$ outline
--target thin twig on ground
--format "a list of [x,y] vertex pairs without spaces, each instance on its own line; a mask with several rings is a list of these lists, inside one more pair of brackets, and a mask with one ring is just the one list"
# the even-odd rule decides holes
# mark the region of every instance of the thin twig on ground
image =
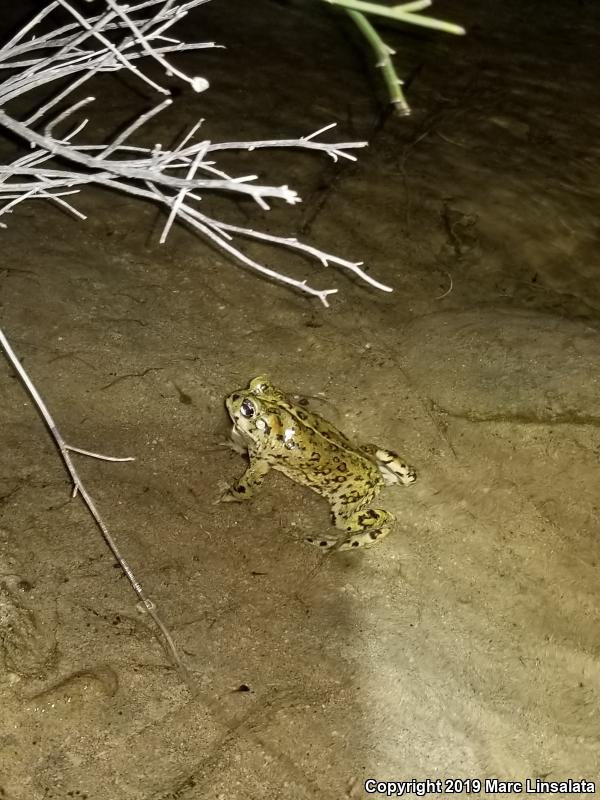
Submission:
[[73,452],[97,459],[116,462],[133,461],[133,457],[113,457],[93,452],[67,444],[39,392],[16,355],[3,331],[0,328],[0,345],[8,361],[12,365],[48,429],[54,441],[73,483],[72,497],[79,495],[100,530],[105,542],[109,548],[139,599],[138,609],[151,617],[162,637],[161,641],[169,656],[191,690],[194,690],[190,674],[183,663],[170,633],[158,614],[155,603],[148,597],[128,563],[122,555],[113,537],[98,510],[92,497],[81,480],[70,455]]

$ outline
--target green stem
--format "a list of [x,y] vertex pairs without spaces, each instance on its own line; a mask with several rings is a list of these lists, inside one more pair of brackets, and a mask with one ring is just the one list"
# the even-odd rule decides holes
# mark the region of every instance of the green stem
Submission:
[[419,8],[425,6],[412,2],[390,7],[364,0],[325,0],[323,1],[350,10],[382,17],[396,21],[403,22],[458,35],[464,35],[466,32],[464,28],[449,22],[425,16],[405,10],[409,8]]
[[371,46],[377,58],[376,67],[380,69],[388,91],[390,102],[395,105],[401,115],[410,115],[410,108],[405,98],[401,87],[402,83],[396,72],[390,56],[395,53],[381,38],[377,32],[364,15],[357,11],[346,9],[346,12]]

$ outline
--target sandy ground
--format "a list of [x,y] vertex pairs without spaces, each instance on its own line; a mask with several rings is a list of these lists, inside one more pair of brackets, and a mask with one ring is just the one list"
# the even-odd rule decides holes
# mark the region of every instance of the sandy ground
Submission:
[[[249,203],[206,197],[206,208],[225,219],[304,239],[340,256],[360,259],[395,292],[381,294],[342,274],[263,247],[251,250],[271,266],[338,292],[330,308],[246,272],[185,230],[174,230],[166,246],[156,244],[162,222],[153,208],[92,189],[77,200],[89,219],[81,223],[48,206],[22,205],[1,233],[0,306],[2,325],[71,444],[137,459],[134,465],[77,460],[81,473],[132,567],[169,627],[192,676],[193,695],[179,677],[81,503],[69,500],[69,483],[55,450],[22,388],[6,363],[0,373],[3,418],[0,460],[0,792],[1,800],[337,800],[366,797],[364,779],[600,779],[599,547],[600,335],[598,46],[600,15],[595,4],[438,2],[433,11],[470,27],[466,38],[389,35],[400,69],[411,77],[412,118],[381,120],[371,73],[335,18],[297,2],[215,0],[197,12],[197,38],[216,38],[230,49],[186,57],[185,65],[212,80],[209,93],[179,95],[172,114],[156,120],[147,141],[168,143],[201,115],[209,138],[296,137],[339,119],[340,139],[372,139],[356,165],[338,165],[302,152],[251,155],[239,169],[298,189],[305,204],[262,213]],[[394,534],[371,550],[325,557],[301,538],[331,532],[326,503],[276,474],[250,506],[214,505],[221,482],[241,475],[243,458],[218,446],[229,428],[222,398],[257,373],[264,373],[357,438],[401,450],[419,470],[419,482],[408,490],[385,489],[381,503],[398,517]],[[150,102],[131,85],[104,79],[93,88],[105,101],[92,124],[102,137]]]

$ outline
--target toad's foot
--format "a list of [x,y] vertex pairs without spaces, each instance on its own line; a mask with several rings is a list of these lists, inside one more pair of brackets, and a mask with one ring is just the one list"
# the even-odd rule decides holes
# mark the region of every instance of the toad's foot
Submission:
[[346,538],[335,539],[330,537],[314,538],[305,538],[306,542],[318,547],[325,553],[331,553],[340,551],[353,550],[359,548],[367,548],[372,546],[385,537],[391,532],[391,527],[385,526],[376,531],[361,532]]
[[362,447],[361,449],[375,460],[384,481],[388,485],[400,483],[405,486],[410,485],[416,481],[417,475],[416,470],[410,465],[399,455],[393,451],[384,449],[373,444],[369,444]]
[[214,506],[223,502],[234,502],[238,499],[232,495],[231,486],[225,481],[218,481],[218,488],[220,493],[216,500],[212,501]]
[[348,517],[338,514],[333,516],[336,527],[344,531],[347,535],[337,540],[325,537],[319,539],[315,538],[305,540],[327,552],[340,551],[369,547],[388,535],[391,531],[391,524],[394,518],[392,514],[382,509],[367,509],[358,511]]
[[227,486],[227,491],[220,497],[219,502],[241,502],[250,499],[253,495],[255,490],[259,488],[270,468],[270,466],[266,460],[256,459],[251,459],[250,464],[240,479],[231,487]]

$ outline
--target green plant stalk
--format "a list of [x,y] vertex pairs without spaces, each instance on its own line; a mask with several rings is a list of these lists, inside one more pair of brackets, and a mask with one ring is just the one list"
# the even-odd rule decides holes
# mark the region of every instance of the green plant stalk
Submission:
[[324,0],[324,2],[362,13],[379,16],[399,22],[403,22],[458,35],[463,35],[467,32],[463,27],[449,22],[407,11],[406,8],[419,8],[424,6],[416,3],[408,3],[391,7],[369,2],[365,0]]
[[413,0],[410,2],[404,3],[391,7],[397,10],[399,9],[404,12],[414,12],[423,10],[426,8],[431,7],[433,0]]
[[380,69],[389,95],[390,103],[394,105],[400,114],[406,116],[410,114],[410,108],[404,96],[402,89],[402,81],[397,74],[390,56],[395,53],[381,38],[375,29],[364,15],[360,12],[349,9],[344,9],[371,46],[377,58],[376,67]]

